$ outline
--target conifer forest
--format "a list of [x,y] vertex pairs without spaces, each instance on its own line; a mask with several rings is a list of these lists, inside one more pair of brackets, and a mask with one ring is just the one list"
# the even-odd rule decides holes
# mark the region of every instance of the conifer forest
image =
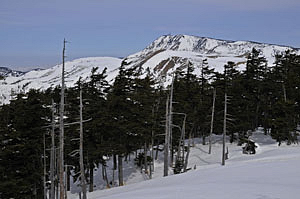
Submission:
[[[276,55],[276,63],[269,63],[254,47],[247,57],[245,70],[237,70],[238,63],[228,62],[224,66],[224,72],[218,72],[205,60],[199,64],[201,72],[197,76],[194,72],[196,65],[187,61],[184,68],[171,72],[172,82],[168,84],[164,83],[164,76],[160,79],[155,78],[149,69],[127,67],[128,63],[124,59],[119,69],[118,74],[112,83],[107,80],[107,68],[100,72],[97,66],[93,68],[88,79],[84,80],[80,78],[74,87],[63,87],[64,95],[62,100],[62,86],[40,90],[33,89],[26,93],[21,93],[8,104],[0,105],[0,198],[32,198],[36,199],[47,198],[58,198],[59,190],[70,191],[70,182],[79,182],[83,195],[83,199],[87,198],[85,193],[94,191],[94,169],[101,167],[107,188],[124,185],[123,166],[128,159],[135,158],[136,166],[143,167],[145,174],[151,178],[154,173],[153,164],[158,152],[164,152],[166,160],[164,176],[168,175],[167,169],[171,168],[175,174],[186,172],[192,139],[199,138],[203,145],[211,144],[210,134],[229,136],[230,143],[241,145],[248,140],[249,132],[258,128],[263,129],[265,135],[270,135],[277,143],[279,147],[284,143],[288,145],[297,144],[300,119],[300,56],[289,51]],[[118,179],[110,180],[114,177],[106,174],[107,160],[113,161],[113,169]],[[64,137],[60,136],[63,127]],[[223,153],[226,155],[225,144]]]

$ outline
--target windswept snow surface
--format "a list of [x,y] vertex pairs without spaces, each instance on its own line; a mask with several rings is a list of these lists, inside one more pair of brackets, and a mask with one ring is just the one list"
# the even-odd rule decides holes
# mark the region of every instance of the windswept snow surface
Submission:
[[[103,190],[99,190],[88,194],[88,199],[114,199],[118,198],[125,199],[186,199],[194,198],[201,199],[295,199],[300,198],[300,193],[299,189],[300,183],[300,149],[299,145],[293,145],[289,146],[283,145],[279,147],[269,136],[265,136],[262,131],[257,131],[252,135],[252,139],[258,143],[257,154],[253,155],[248,155],[242,154],[242,147],[227,143],[229,150],[229,158],[226,162],[225,166],[220,166],[221,158],[221,150],[222,146],[219,141],[221,137],[215,135],[212,155],[207,154],[208,149],[208,145],[197,144],[192,148],[190,158],[189,167],[192,168],[189,172],[182,174],[163,177],[162,163],[156,162],[155,173],[154,179],[115,188]],[[78,194],[71,194],[69,198],[78,198]]]

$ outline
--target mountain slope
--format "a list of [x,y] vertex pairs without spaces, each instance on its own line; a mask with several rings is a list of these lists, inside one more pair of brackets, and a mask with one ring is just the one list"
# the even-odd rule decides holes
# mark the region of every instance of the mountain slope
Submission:
[[[127,68],[135,68],[143,71],[148,68],[157,78],[163,80],[167,85],[170,81],[172,72],[178,69],[182,70],[186,68],[188,62],[191,62],[195,67],[194,73],[200,75],[201,67],[203,60],[207,59],[209,66],[222,73],[224,64],[230,61],[234,61],[241,71],[245,68],[247,57],[253,48],[261,51],[261,55],[267,58],[269,66],[272,66],[275,60],[275,55],[290,50],[300,55],[300,50],[295,48],[284,46],[265,44],[247,41],[230,41],[201,37],[185,35],[166,35],[158,38],[143,50],[127,57],[123,60]],[[37,70],[28,72],[24,74],[14,75],[10,75],[4,80],[0,80],[0,104],[9,102],[11,93],[26,92],[31,88],[40,89],[44,89],[55,86],[60,84],[61,65],[57,65],[53,67],[45,70]],[[99,73],[103,70],[104,66],[108,68],[108,80],[112,81],[117,74],[117,69],[121,64],[122,60],[117,58],[103,57],[88,57],[74,60],[66,63],[66,82],[67,86],[72,86],[78,79],[81,75],[85,80],[90,74],[92,67],[99,67]]]
[[[11,76],[7,77],[3,80],[0,80],[0,103],[8,103],[11,98],[11,93],[27,92],[30,88],[39,89],[46,89],[50,87],[54,87],[60,85],[61,81],[61,76],[62,64],[43,70],[35,70],[28,72],[23,75],[17,77]],[[106,57],[91,57],[87,58],[83,58],[70,61],[65,63],[65,75],[66,79],[65,82],[68,87],[73,86],[78,80],[80,76],[84,79],[88,78],[93,67],[99,67],[98,71],[101,72],[106,66],[108,69],[108,76],[107,78],[110,82],[116,76],[118,72],[118,68],[120,65],[122,60],[118,58]]]
[[7,77],[12,76],[17,77],[25,74],[25,73],[20,71],[12,70],[6,67],[0,67],[0,76],[3,77]]
[[[154,180],[145,180],[136,177],[143,174],[138,170],[130,176],[135,178],[135,182],[126,181],[126,186],[122,187],[118,187],[106,190],[98,190],[92,193],[88,193],[88,198],[93,199],[111,199],[115,198],[130,199],[148,198],[163,199],[183,198],[234,199],[274,199],[272,198],[288,199],[299,198],[298,185],[300,181],[300,175],[298,169],[300,162],[300,147],[297,145],[282,145],[279,147],[275,140],[274,140],[260,129],[254,132],[251,137],[258,144],[257,153],[254,155],[247,155],[242,153],[242,146],[237,146],[236,143],[231,144],[227,142],[229,150],[229,158],[226,162],[226,166],[221,166],[221,156],[222,150],[221,137],[214,136],[214,142],[211,155],[207,154],[208,149],[208,145],[196,144],[191,150],[188,167],[192,169],[186,173],[178,175],[172,175],[168,177],[163,177],[163,155],[159,161],[155,162]],[[78,194],[70,194],[69,198],[73,199],[78,198]],[[97,179],[101,179],[101,170],[99,169]],[[129,164],[124,162],[124,167],[131,165]],[[106,169],[110,171],[112,167]]]
[[247,41],[230,41],[201,37],[185,35],[166,35],[158,38],[143,50],[128,57],[124,60],[128,63],[128,67],[135,67],[144,69],[149,67],[157,77],[162,76],[167,76],[173,71],[179,68],[184,69],[188,60],[189,61],[199,68],[194,72],[200,74],[199,69],[202,63],[204,59],[207,59],[209,65],[220,72],[223,70],[223,66],[229,61],[235,62],[242,71],[245,67],[247,57],[254,47],[255,48],[261,51],[262,56],[266,57],[269,65],[273,64],[275,60],[275,55],[285,52],[287,49],[300,54],[300,50],[295,48],[284,46],[265,44]]

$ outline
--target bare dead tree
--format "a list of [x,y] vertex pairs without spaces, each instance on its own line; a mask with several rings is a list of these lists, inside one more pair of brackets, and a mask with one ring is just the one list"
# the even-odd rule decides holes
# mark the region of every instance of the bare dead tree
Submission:
[[165,131],[165,135],[164,152],[164,175],[162,176],[168,176],[168,161],[169,145],[169,96],[167,97],[166,106],[166,118]]
[[148,167],[147,154],[148,150],[147,143],[145,140],[144,147],[144,162],[145,174],[149,173],[148,172]]
[[209,152],[207,153],[211,154],[212,142],[212,136],[213,130],[214,120],[215,104],[216,92],[216,88],[214,88],[213,93],[213,103],[212,107],[211,122],[210,130],[209,141]]
[[174,75],[173,75],[171,87],[170,97],[169,104],[169,111],[168,124],[169,128],[168,126],[169,134],[168,132],[169,136],[169,148],[171,151],[170,156],[170,160],[169,163],[171,168],[173,165],[173,154],[174,156],[173,152],[172,135],[172,131],[173,115],[173,98],[174,82]]
[[181,134],[178,147],[177,156],[177,161],[182,161],[182,163],[184,163],[185,147],[185,129],[187,114],[183,113],[174,112],[173,114],[181,115],[185,115],[184,116],[182,127],[173,124],[172,126],[178,127],[180,129],[181,133]]
[[223,141],[222,156],[222,165],[225,165],[225,159],[226,159],[225,155],[226,157],[225,153],[225,149],[226,133],[226,127],[227,111],[227,94],[225,91],[225,97],[224,101],[225,105],[224,106],[224,113],[223,128]]
[[60,139],[60,144],[59,163],[59,171],[60,189],[60,199],[65,199],[65,193],[64,188],[65,190],[64,183],[64,107],[65,89],[65,78],[64,74],[65,66],[65,47],[66,41],[64,38],[63,47],[63,53],[62,57],[63,61],[62,66],[61,89],[61,93],[60,112],[60,136],[59,141]]
[[119,180],[119,186],[123,186],[124,185],[123,176],[123,166],[122,157],[123,159],[122,155],[118,155],[118,166]]
[[191,143],[191,137],[193,130],[194,126],[193,126],[190,131],[189,133],[189,137],[187,151],[184,163],[184,172],[188,171],[187,170],[187,167],[189,158]]
[[87,199],[86,191],[87,193],[86,186],[86,182],[84,169],[83,152],[83,112],[82,114],[83,109],[82,96],[82,90],[80,86],[80,150],[80,173],[81,187],[83,195],[83,199]]
[[52,98],[52,121],[51,138],[51,145],[50,162],[50,180],[51,184],[50,191],[50,199],[55,199],[55,182],[54,177],[55,173],[55,109],[54,100]]
[[46,169],[46,143],[45,132],[43,135],[43,147],[44,145],[43,154],[43,168],[44,166],[43,171],[44,169],[43,178],[44,194],[44,199],[47,199],[47,194],[46,179],[46,172],[47,174]]
[[222,165],[225,165],[226,156],[225,152],[226,136],[226,130],[227,114],[227,68],[225,64],[224,69],[224,94],[225,92],[224,97],[224,112],[223,129],[223,139],[222,156]]

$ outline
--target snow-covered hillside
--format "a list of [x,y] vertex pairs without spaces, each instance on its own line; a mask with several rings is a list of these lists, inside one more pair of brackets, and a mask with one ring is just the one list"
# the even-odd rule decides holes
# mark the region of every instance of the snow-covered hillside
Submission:
[[170,71],[173,71],[179,68],[185,68],[188,60],[197,67],[200,67],[204,59],[207,59],[209,66],[213,67],[219,72],[223,71],[223,66],[229,61],[233,61],[238,65],[240,70],[244,70],[247,57],[253,48],[261,51],[261,55],[266,58],[270,66],[275,62],[275,55],[285,52],[287,49],[299,54],[300,50],[291,47],[259,43],[247,41],[228,41],[209,38],[185,35],[166,35],[158,38],[143,50],[127,57],[126,62],[130,65],[127,67],[140,67],[145,68],[149,67],[157,76],[164,76],[170,74]]
[[[221,73],[223,66],[229,61],[235,62],[241,70],[244,69],[247,57],[253,48],[260,50],[267,60],[270,66],[274,63],[276,54],[285,52],[286,50],[290,50],[300,54],[300,50],[290,47],[259,43],[247,41],[230,41],[220,40],[202,37],[183,35],[168,35],[159,37],[143,50],[125,58],[123,63],[127,63],[126,67],[131,68],[140,68],[144,69],[149,68],[158,79],[162,78],[166,83],[170,82],[170,74],[177,69],[184,69],[188,61],[192,63],[196,68],[194,72],[200,75],[200,68],[204,60],[207,59],[209,65]],[[45,89],[50,87],[59,85],[60,81],[61,65],[57,65],[53,67],[45,70],[34,70],[17,77],[13,76],[9,76],[4,80],[0,80],[0,104],[4,103],[8,103],[12,92],[16,93],[20,92],[27,91],[31,88],[40,89]],[[88,57],[74,60],[66,63],[66,68],[67,78],[66,80],[67,86],[73,86],[80,76],[84,78],[89,77],[92,67],[99,67],[100,73],[104,67],[108,67],[108,80],[113,80],[117,73],[117,69],[121,64],[122,60],[117,58],[105,57]],[[161,77],[167,77],[166,79]]]
[[[23,75],[17,77],[15,76],[7,76],[4,80],[0,80],[0,103],[8,103],[11,98],[11,93],[27,92],[30,88],[41,89],[46,89],[50,87],[54,87],[61,84],[61,78],[62,64],[44,70],[35,70],[28,72]],[[65,81],[67,86],[73,86],[78,80],[80,76],[84,79],[88,78],[91,73],[92,67],[99,67],[98,72],[102,72],[105,67],[107,67],[108,76],[107,78],[110,82],[116,76],[118,72],[118,68],[120,65],[122,60],[118,58],[106,57],[90,57],[78,59],[71,61],[65,63],[65,73],[66,79]]]
[[[189,167],[193,169],[186,173],[167,177],[162,177],[163,173],[162,161],[155,162],[155,172],[154,179],[145,181],[138,169],[134,172],[130,165],[131,173],[126,182],[127,186],[95,191],[95,192],[87,194],[89,199],[113,199],[117,198],[128,199],[172,199],[179,198],[190,199],[194,198],[213,199],[294,199],[299,198],[299,194],[300,174],[299,170],[300,160],[300,149],[299,145],[293,145],[289,146],[285,145],[278,147],[277,143],[268,136],[264,135],[263,131],[260,130],[253,133],[251,138],[258,144],[257,153],[254,155],[248,155],[242,154],[242,147],[235,144],[227,143],[229,150],[229,158],[226,162],[226,166],[221,166],[221,154],[222,146],[218,141],[222,137],[214,136],[213,154],[208,155],[208,145],[197,144],[193,147],[190,156]],[[69,198],[73,199],[78,198],[78,194],[70,194]],[[124,167],[128,167],[129,163],[125,163]],[[96,179],[102,179],[99,175]],[[98,172],[101,173],[99,168]]]
[[0,67],[0,76],[5,77],[14,76],[18,77],[16,76],[19,76],[26,74],[23,72],[10,69],[7,67]]

